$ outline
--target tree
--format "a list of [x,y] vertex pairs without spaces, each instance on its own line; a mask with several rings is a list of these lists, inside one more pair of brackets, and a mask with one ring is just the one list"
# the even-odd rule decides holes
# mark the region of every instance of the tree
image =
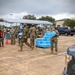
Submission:
[[23,19],[28,19],[35,20],[37,18],[33,15],[25,15],[24,17],[23,15]]
[[39,17],[39,20],[43,20],[51,22],[54,24],[55,23],[55,19],[49,16],[44,17],[43,15],[40,19]]
[[74,28],[75,26],[75,20],[67,19],[66,21],[65,19],[64,25],[71,27],[69,28]]

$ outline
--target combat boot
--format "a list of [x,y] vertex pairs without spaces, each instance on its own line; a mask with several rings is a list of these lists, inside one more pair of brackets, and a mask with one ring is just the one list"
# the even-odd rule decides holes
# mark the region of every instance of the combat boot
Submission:
[[55,51],[54,55],[57,55],[58,53],[59,52]]
[[1,46],[1,41],[0,43],[0,48]]
[[52,50],[50,54],[53,54],[53,52]]
[[21,49],[19,50],[17,51],[24,51]]
[[13,45],[12,41],[10,44]]
[[4,39],[2,42],[2,47],[4,47]]
[[34,48],[34,46],[31,46],[31,50],[35,49]]
[[2,47],[4,47],[4,44],[2,42]]
[[18,51],[23,51],[23,48],[22,50],[23,46],[20,46],[20,50]]

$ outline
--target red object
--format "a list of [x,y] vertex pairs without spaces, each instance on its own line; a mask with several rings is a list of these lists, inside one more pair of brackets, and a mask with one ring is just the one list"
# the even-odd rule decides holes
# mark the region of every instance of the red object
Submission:
[[0,37],[2,37],[2,32],[0,32]]
[[8,39],[6,39],[6,44],[8,44]]

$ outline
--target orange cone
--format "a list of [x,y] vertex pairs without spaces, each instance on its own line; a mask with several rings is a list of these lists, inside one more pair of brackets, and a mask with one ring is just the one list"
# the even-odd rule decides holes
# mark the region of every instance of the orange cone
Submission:
[[6,44],[8,44],[8,39],[6,39]]

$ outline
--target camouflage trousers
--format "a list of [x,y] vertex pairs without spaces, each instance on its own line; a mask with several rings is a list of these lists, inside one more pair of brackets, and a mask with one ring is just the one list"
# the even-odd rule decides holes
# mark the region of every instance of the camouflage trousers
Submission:
[[24,43],[28,46],[30,47],[29,43],[27,42],[28,38],[19,38],[19,44],[21,51],[23,47],[23,43]]
[[3,46],[4,46],[4,39],[2,38],[0,38],[0,47]]
[[4,39],[6,35],[6,32],[4,32]]
[[21,50],[22,50],[24,39],[23,38],[19,38],[19,45]]
[[30,36],[30,45],[33,46],[35,45],[35,36]]
[[15,44],[15,35],[11,35],[11,44]]
[[55,48],[56,53],[58,50],[57,45],[58,41],[56,37],[53,37],[51,40],[51,49],[52,53],[53,51],[54,46]]

